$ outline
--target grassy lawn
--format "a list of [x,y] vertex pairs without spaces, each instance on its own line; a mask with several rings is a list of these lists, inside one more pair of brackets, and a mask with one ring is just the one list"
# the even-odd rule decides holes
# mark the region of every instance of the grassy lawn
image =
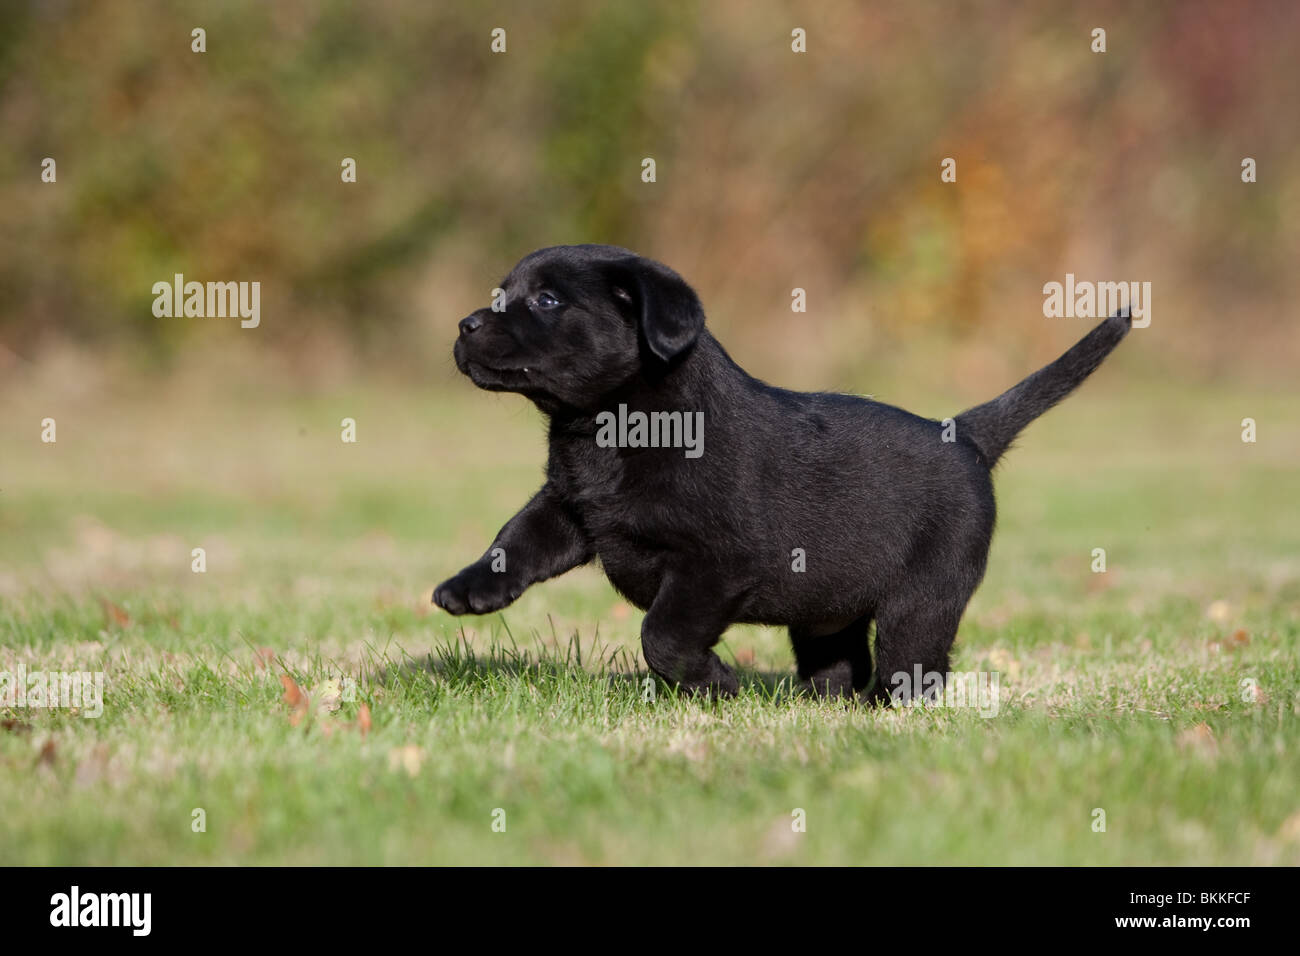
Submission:
[[[545,447],[538,416],[520,399],[447,388],[415,394],[387,386],[293,399],[169,388],[0,392],[0,669],[104,671],[103,716],[0,706],[0,864],[639,863],[1300,864],[1300,410],[1289,394],[1120,384],[1118,376],[1084,391],[1027,431],[997,477],[1001,511],[987,578],[966,614],[953,667],[999,672],[997,716],[961,709],[868,710],[806,699],[791,692],[792,656],[780,630],[735,627],[719,650],[742,670],[743,697],[716,705],[675,697],[661,687],[648,701],[638,643],[639,618],[592,568],[534,588],[503,614],[457,621],[427,604],[432,587],[482,552],[499,526],[540,482]],[[1241,418],[1259,421],[1259,443],[1240,442]],[[340,442],[341,418],[357,419],[358,443]],[[40,420],[57,419],[57,443],[40,443]],[[938,415],[901,389],[881,396]],[[191,572],[192,548],[205,548],[207,572]],[[1107,572],[1092,573],[1093,548],[1105,548]],[[195,808],[205,811],[206,831],[192,829]]]

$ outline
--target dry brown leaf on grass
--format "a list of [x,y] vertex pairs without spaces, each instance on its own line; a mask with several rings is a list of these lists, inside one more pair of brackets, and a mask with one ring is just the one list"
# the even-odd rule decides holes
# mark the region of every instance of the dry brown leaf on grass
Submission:
[[292,677],[287,674],[282,674],[280,677],[284,689],[283,702],[296,709],[307,697],[301,690]]
[[308,697],[288,674],[281,674],[281,681],[284,688],[283,702],[291,707],[290,724],[296,728],[308,712],[310,702]]
[[1088,576],[1086,587],[1088,593],[1099,593],[1112,589],[1119,583],[1120,571],[1113,569],[1105,573],[1095,573]]
[[53,766],[56,758],[56,747],[53,737],[48,737],[45,741],[40,749],[38,757],[38,765],[45,766]]
[[[330,737],[335,730],[347,730],[355,726],[364,738],[372,728],[371,710],[365,702],[359,704],[357,721],[331,722],[325,718],[341,709],[342,697],[342,684],[339,678],[326,679],[309,693],[303,691],[290,675],[283,673],[280,677],[284,690],[282,702],[290,708],[289,723],[296,727],[311,713],[318,719],[318,725],[325,736]],[[313,712],[312,704],[314,700],[316,704]]]
[[263,671],[267,669],[268,665],[274,662],[277,653],[272,649],[268,647],[262,647],[256,649],[254,653],[254,662],[256,670]]
[[1207,644],[1210,649],[1217,652],[1225,648],[1229,650],[1237,650],[1250,645],[1250,635],[1245,629],[1236,629],[1228,638],[1217,636],[1210,638]]
[[1207,723],[1201,722],[1183,731],[1177,736],[1177,743],[1180,748],[1190,750],[1206,756],[1211,756],[1217,753],[1218,745],[1214,733]]
[[[361,703],[358,709],[358,716],[355,722],[332,723],[327,721],[321,721],[321,728],[325,731],[327,736],[334,729],[350,730],[355,726],[358,730],[362,738],[366,737],[370,730],[372,725],[370,710],[367,704]],[[323,716],[323,712],[317,711]]]
[[131,619],[128,613],[122,608],[106,598],[100,597],[99,600],[106,616],[110,622],[122,628],[129,626]]
[[1244,685],[1242,696],[1244,702],[1260,705],[1266,704],[1270,699],[1268,695],[1260,685],[1256,681],[1252,681]]

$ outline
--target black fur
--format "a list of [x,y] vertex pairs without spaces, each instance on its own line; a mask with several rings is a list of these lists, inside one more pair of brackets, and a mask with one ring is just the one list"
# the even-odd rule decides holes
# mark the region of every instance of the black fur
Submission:
[[[711,650],[730,623],[746,622],[788,626],[802,679],[817,692],[889,699],[894,674],[920,669],[944,675],[960,618],[985,569],[996,513],[990,470],[1019,431],[1076,387],[1124,337],[1131,323],[1125,313],[1103,322],[1064,355],[994,400],[956,416],[955,441],[943,442],[943,424],[874,401],[839,394],[791,392],[762,383],[739,368],[706,329],[700,300],[673,270],[617,247],[586,245],[541,249],[522,260],[504,281],[505,311],[479,310],[462,320],[454,354],[458,368],[484,389],[519,392],[529,398],[550,418],[547,481],[530,502],[504,526],[486,555],[434,590],[433,602],[455,615],[499,611],[531,585],[599,557],[612,584],[645,613],[642,652],[655,674],[686,689],[732,694],[738,678]],[[692,459],[679,448],[599,448],[597,414],[622,406],[633,412],[704,412],[704,453]],[[868,634],[873,619],[877,630],[874,683]],[[504,553],[505,571],[493,571],[494,550]],[[801,548],[806,568],[794,570]]]

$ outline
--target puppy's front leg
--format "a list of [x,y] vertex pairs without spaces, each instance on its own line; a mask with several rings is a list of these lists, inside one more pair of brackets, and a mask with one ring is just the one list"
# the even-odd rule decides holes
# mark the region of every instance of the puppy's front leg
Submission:
[[669,684],[676,684],[691,692],[733,697],[739,690],[739,682],[733,670],[725,665],[712,650],[730,621],[728,601],[698,578],[669,572],[661,583],[658,593],[647,612],[642,624],[642,644],[643,654],[650,669]]
[[585,534],[558,500],[548,483],[501,530],[483,557],[437,587],[432,602],[454,615],[490,613],[510,605],[529,585],[548,579],[589,561],[594,554]]

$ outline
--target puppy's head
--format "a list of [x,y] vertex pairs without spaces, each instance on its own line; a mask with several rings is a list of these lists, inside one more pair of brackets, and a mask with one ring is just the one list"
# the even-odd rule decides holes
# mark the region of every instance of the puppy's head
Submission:
[[544,408],[595,409],[604,396],[642,372],[660,372],[691,349],[704,326],[704,314],[698,298],[681,277],[667,267],[615,246],[578,245],[543,248],[522,259],[500,285],[504,293],[494,307],[481,308],[463,319],[453,352],[457,367],[483,389],[522,393]]

